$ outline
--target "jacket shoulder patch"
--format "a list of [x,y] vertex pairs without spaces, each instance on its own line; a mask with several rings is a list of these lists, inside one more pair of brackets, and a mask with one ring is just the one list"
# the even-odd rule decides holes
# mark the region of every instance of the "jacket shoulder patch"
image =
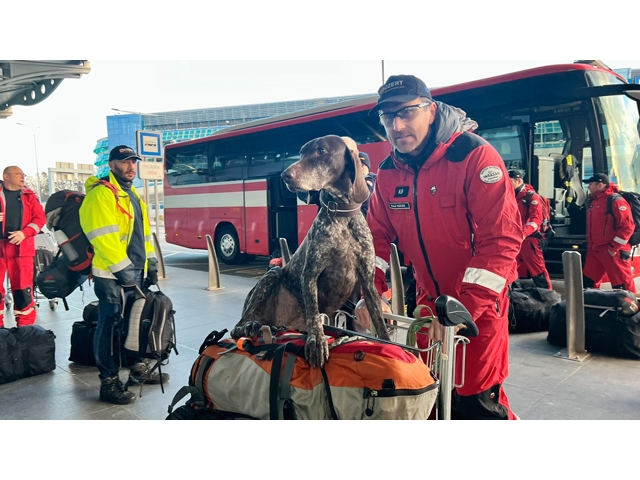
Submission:
[[503,175],[502,171],[499,167],[495,166],[486,167],[481,171],[480,176],[481,181],[487,184],[491,184],[496,183],[502,179]]

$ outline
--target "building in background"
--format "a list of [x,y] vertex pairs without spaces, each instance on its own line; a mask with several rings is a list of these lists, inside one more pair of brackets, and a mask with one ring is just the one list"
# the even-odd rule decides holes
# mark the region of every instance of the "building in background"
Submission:
[[620,69],[614,69],[614,71],[626,79],[629,83],[640,84],[640,68],[622,68]]
[[48,169],[49,192],[53,193],[62,190],[72,190],[84,192],[84,185],[87,179],[94,174],[95,168],[93,164],[84,164],[80,163],[76,164],[68,162],[56,162],[56,167]]

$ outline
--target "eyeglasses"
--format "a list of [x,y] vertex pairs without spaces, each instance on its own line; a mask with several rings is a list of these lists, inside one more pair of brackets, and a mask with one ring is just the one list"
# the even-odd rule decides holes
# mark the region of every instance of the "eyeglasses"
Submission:
[[381,124],[386,127],[392,127],[394,123],[396,117],[404,122],[408,122],[414,120],[417,116],[420,109],[426,106],[431,105],[431,102],[427,102],[416,105],[405,107],[395,112],[390,112],[384,113],[380,111],[379,116]]

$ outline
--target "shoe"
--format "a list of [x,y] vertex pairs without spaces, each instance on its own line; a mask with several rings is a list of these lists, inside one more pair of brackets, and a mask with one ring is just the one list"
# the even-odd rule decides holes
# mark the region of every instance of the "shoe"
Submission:
[[128,391],[118,377],[119,376],[113,376],[101,380],[100,395],[100,399],[107,402],[120,405],[132,404],[137,399],[134,393]]
[[170,380],[169,374],[165,373],[160,374],[157,370],[152,372],[152,367],[148,361],[147,361],[133,365],[130,369],[129,383],[134,385],[143,384],[141,383],[152,385],[163,384]]

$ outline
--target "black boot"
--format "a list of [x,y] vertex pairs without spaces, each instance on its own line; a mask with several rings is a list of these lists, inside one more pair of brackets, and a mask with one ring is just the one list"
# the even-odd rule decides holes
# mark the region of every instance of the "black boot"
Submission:
[[552,289],[551,284],[550,286],[543,272],[535,277],[531,277],[536,287],[546,289]]
[[134,403],[136,399],[135,394],[126,390],[125,387],[116,374],[116,376],[109,377],[101,380],[100,397],[101,400],[106,401],[110,403],[122,405]]
[[152,385],[162,384],[168,381],[170,377],[169,374],[165,373],[160,374],[157,370],[152,371],[154,366],[151,361],[145,360],[144,362],[138,363],[130,367],[129,383],[135,385],[143,383],[145,384]]

